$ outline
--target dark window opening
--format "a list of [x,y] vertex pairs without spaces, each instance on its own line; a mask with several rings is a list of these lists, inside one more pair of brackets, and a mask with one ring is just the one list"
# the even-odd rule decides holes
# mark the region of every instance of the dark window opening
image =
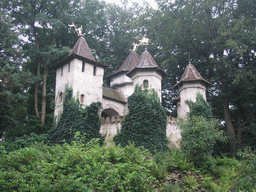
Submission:
[[81,103],[84,103],[85,95],[83,94],[81,94],[81,98],[80,99]]
[[82,62],[82,72],[84,72],[85,66],[85,62]]
[[61,68],[61,76],[63,76],[63,65]]
[[143,83],[143,88],[145,89],[149,87],[149,85],[148,80],[144,80]]
[[68,72],[70,72],[70,61],[68,64]]
[[96,76],[96,68],[97,70],[96,66],[94,66],[93,71],[93,75]]
[[62,103],[63,97],[62,91],[61,93],[60,91],[59,98],[59,104]]

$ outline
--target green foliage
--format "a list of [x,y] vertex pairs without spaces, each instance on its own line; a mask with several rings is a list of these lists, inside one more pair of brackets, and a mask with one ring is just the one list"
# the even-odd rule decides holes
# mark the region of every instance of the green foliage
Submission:
[[47,143],[49,139],[49,135],[47,134],[43,134],[39,135],[32,133],[28,134],[30,135],[25,135],[20,137],[16,137],[12,139],[5,139],[4,141],[0,142],[0,146],[1,146],[5,147],[2,149],[7,151],[13,151],[18,149],[30,146],[32,144],[42,142]]
[[98,114],[98,110],[101,106],[101,103],[93,103],[89,106],[83,109],[79,102],[79,100],[72,97],[72,89],[67,88],[64,94],[63,107],[63,112],[61,113],[57,122],[50,131],[50,141],[53,143],[69,143],[74,140],[75,140],[75,136],[76,132],[80,132],[83,137],[85,143],[89,141],[94,138],[99,138],[102,145],[104,138],[99,134],[100,128],[100,123]]
[[249,147],[244,147],[243,149],[237,152],[237,156],[242,162],[239,168],[239,177],[236,181],[235,183],[236,185],[237,191],[251,191],[251,189],[256,189],[256,171],[255,173],[256,167],[256,151],[252,149]]
[[[152,186],[156,183],[156,179],[146,170],[152,161],[147,159],[145,155],[149,153],[133,146],[128,146],[124,148],[117,147],[113,148],[99,147],[97,144],[88,149],[86,146],[72,145],[65,144],[65,145],[48,146],[41,143],[33,146],[12,152],[7,155],[2,155],[0,161],[1,165],[0,172],[0,191],[12,190],[29,191],[149,191]],[[127,154],[126,149],[134,155],[135,159],[139,159],[139,161],[129,158],[125,158]]]
[[181,121],[180,120],[179,125],[182,131],[181,136],[182,134],[181,148],[184,153],[188,156],[194,159],[203,159],[206,157],[211,155],[213,151],[214,145],[216,141],[217,140],[221,140],[225,139],[223,132],[218,129],[218,123],[214,120],[208,120],[201,116],[195,117],[197,116],[193,116],[185,120]]
[[190,110],[189,117],[196,116],[202,116],[209,119],[210,118],[212,118],[212,111],[211,107],[207,101],[203,98],[202,94],[198,93],[197,92],[196,102],[192,102],[191,100],[189,101],[187,100],[186,102],[189,106]]
[[166,128],[167,124],[166,119],[166,115],[165,111],[160,102],[157,93],[153,90],[150,91],[146,90],[142,90],[141,86],[136,85],[135,91],[128,99],[128,106],[129,112],[125,119],[122,123],[122,128],[119,134],[114,137],[115,144],[121,144],[121,146],[125,146],[133,142],[137,146],[142,146],[152,152],[161,150],[166,150],[168,141],[166,137]]

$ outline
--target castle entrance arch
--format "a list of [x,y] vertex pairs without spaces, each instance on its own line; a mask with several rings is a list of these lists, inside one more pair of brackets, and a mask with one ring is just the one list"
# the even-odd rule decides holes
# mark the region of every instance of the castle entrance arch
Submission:
[[101,117],[108,117],[119,116],[119,113],[115,110],[111,108],[106,108],[108,109],[104,109],[101,113]]

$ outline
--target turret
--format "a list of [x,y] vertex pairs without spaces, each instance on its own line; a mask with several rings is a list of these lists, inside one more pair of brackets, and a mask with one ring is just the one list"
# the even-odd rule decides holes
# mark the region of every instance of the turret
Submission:
[[128,76],[132,79],[134,88],[135,88],[136,84],[143,85],[141,86],[145,89],[155,89],[158,94],[160,100],[160,102],[162,97],[161,92],[162,91],[161,86],[162,77],[166,74],[157,64],[151,55],[147,50],[145,50],[140,57],[139,61],[135,67],[129,72],[127,73],[127,77]]
[[185,102],[188,100],[195,102],[196,100],[197,93],[201,93],[203,97],[206,101],[206,90],[207,86],[211,85],[211,83],[205,80],[200,74],[195,67],[191,64],[189,64],[186,68],[181,78],[181,80],[173,87],[178,89],[180,93],[180,95],[176,100],[177,110],[178,114],[178,118],[186,118],[188,114],[189,110],[189,105]]
[[94,58],[85,39],[80,36],[68,57],[58,63],[54,66],[56,70],[56,77],[55,98],[56,102],[54,115],[58,117],[58,113],[62,110],[63,95],[66,86],[72,87],[73,91],[73,97],[79,97],[79,101],[84,105],[88,105],[92,102],[102,101],[102,90],[104,70],[107,66],[107,65],[97,62]]

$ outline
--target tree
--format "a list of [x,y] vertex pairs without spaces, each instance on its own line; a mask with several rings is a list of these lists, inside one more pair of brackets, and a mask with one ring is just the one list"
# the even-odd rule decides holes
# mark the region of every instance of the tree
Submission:
[[[58,37],[60,34],[60,30],[64,24],[63,19],[65,19],[64,15],[68,15],[77,1],[62,1],[56,0],[52,1],[48,0],[41,0],[37,1],[33,0],[29,1],[22,0],[20,1],[4,1],[4,4],[12,14],[13,19],[12,21],[15,25],[16,30],[24,37],[28,39],[24,44],[23,48],[26,50],[28,62],[32,64],[33,68],[29,70],[36,76],[36,83],[34,87],[34,103],[36,116],[40,117],[41,121],[41,125],[45,123],[46,109],[47,87],[47,78],[49,73],[49,69],[55,61],[60,59],[60,54],[62,57],[67,50],[63,49],[58,43]],[[39,111],[38,100],[39,88],[40,84],[42,89],[41,100],[41,114]]]
[[[227,131],[230,135],[231,149],[231,153],[233,153],[237,136],[236,130],[240,127],[235,124],[236,117],[234,115],[237,111],[237,101],[241,98],[245,98],[249,96],[249,91],[254,87],[253,83],[249,86],[245,85],[246,79],[255,79],[252,76],[248,77],[249,71],[254,71],[254,54],[251,54],[256,46],[252,47],[245,37],[253,38],[255,32],[252,32],[255,27],[252,23],[246,23],[243,17],[237,13],[237,2],[230,0],[216,0],[212,1],[206,0],[201,1],[193,0],[184,1],[159,1],[160,10],[155,15],[152,19],[157,26],[148,31],[159,38],[156,40],[161,51],[159,55],[162,59],[163,63],[167,66],[169,75],[167,85],[165,81],[163,86],[171,87],[177,83],[189,61],[188,54],[190,52],[192,63],[204,77],[214,83],[214,87],[209,90],[209,101],[212,103],[214,115],[220,120],[224,120],[226,125]],[[250,109],[244,107],[246,116],[253,120]],[[240,121],[249,123],[245,118],[240,115]],[[234,94],[234,90],[238,88],[238,83],[241,90]],[[239,106],[244,106],[246,99]],[[254,106],[253,102],[249,101],[250,105]],[[243,6],[242,1],[237,1]],[[167,93],[172,92],[167,88]],[[241,80],[239,84],[237,80]]]
[[122,128],[119,133],[114,138],[115,144],[121,144],[121,146],[125,146],[129,144],[134,142],[135,146],[142,146],[152,152],[164,150],[168,149],[168,141],[166,136],[166,132],[167,120],[165,111],[161,104],[157,94],[154,90],[142,90],[141,86],[136,85],[135,91],[128,99],[128,106],[129,112],[122,123]]
[[12,30],[11,19],[7,11],[1,8],[0,11],[0,76],[0,109],[1,107],[0,116],[0,138],[4,132],[6,137],[13,137],[23,135],[26,131],[23,126],[24,120],[26,116],[26,105],[27,95],[25,92],[32,81],[31,74],[23,69],[21,68],[22,60],[22,55],[21,48],[19,45],[19,40],[16,33]]

